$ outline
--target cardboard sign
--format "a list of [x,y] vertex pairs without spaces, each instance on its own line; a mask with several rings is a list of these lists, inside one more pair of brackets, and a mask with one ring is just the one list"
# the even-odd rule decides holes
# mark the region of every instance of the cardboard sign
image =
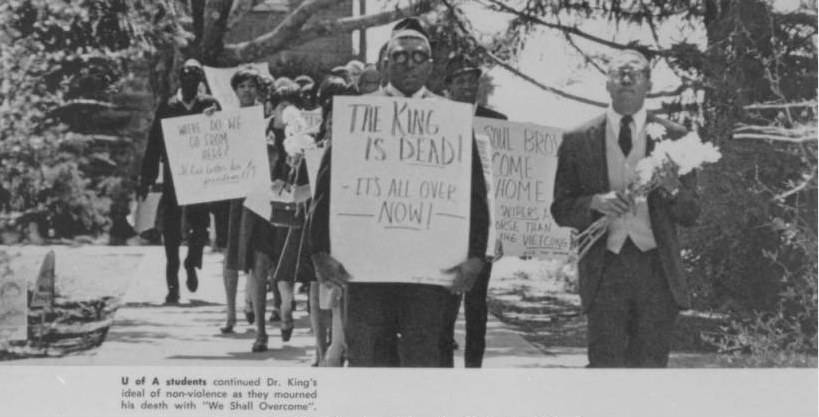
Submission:
[[311,196],[315,196],[315,187],[320,166],[320,164],[326,150],[326,147],[322,148],[305,149],[304,155],[308,176],[311,194]]
[[322,111],[320,107],[312,110],[302,110],[301,115],[305,120],[307,125],[306,127],[308,131],[317,131],[319,128],[323,120],[322,115]]
[[244,197],[258,184],[269,184],[269,163],[267,154],[263,111],[261,105],[218,112],[208,116],[203,114],[163,119],[162,126],[164,139],[179,205],[184,205]]
[[570,250],[570,229],[558,227],[552,218],[550,212],[557,161],[557,153],[561,138],[561,130],[528,123],[518,123],[486,118],[474,118],[475,133],[486,135],[490,138],[493,181],[491,188],[495,202],[494,221],[496,235],[503,247],[503,253],[507,256],[527,256],[539,258],[551,258],[568,255]]
[[44,260],[37,278],[35,288],[30,305],[33,307],[44,307],[48,308],[52,307],[54,298],[55,274],[55,254],[53,250],[48,252]]
[[483,173],[486,184],[487,196],[487,201],[489,212],[489,223],[486,255],[494,257],[497,256],[496,251],[496,241],[497,239],[495,231],[494,222],[495,214],[494,216],[495,206],[493,188],[493,178],[491,160],[491,142],[488,136],[481,134],[476,134],[475,137],[477,150],[481,161],[481,165],[483,169]]
[[135,229],[138,234],[156,227],[156,221],[159,204],[162,194],[161,192],[149,192],[146,196],[144,200],[138,201],[135,216]]
[[5,276],[0,276],[0,341],[4,341],[27,340],[27,285],[25,280],[21,279],[17,279],[10,275]]
[[[246,64],[241,66],[226,68],[217,68],[204,66],[205,75],[211,94],[219,103],[223,110],[235,109],[240,108],[240,103],[230,83],[232,77],[240,68],[248,66]],[[269,68],[267,63],[255,63],[251,65],[263,75],[270,76]]]
[[467,259],[470,216],[472,137],[472,108],[465,104],[446,101],[365,96],[359,97],[336,96],[334,100],[330,214],[330,236],[333,256],[343,264],[355,282],[400,282],[450,285],[455,276],[440,272],[459,264]]

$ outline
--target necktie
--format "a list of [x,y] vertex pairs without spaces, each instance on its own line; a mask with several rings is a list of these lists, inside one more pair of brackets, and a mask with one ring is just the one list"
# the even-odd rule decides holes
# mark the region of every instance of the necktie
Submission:
[[632,148],[632,136],[631,132],[630,125],[633,119],[631,115],[627,115],[622,117],[621,122],[621,126],[618,139],[618,143],[625,156],[628,157],[629,154]]

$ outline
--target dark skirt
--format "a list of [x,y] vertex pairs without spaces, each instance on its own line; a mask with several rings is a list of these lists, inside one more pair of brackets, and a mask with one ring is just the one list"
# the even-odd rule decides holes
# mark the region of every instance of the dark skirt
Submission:
[[251,246],[254,250],[258,250],[270,256],[274,280],[277,282],[281,281],[293,283],[297,281],[303,283],[315,281],[315,274],[310,254],[305,228],[290,228],[273,226],[267,221],[265,225],[259,225],[253,229],[253,234],[251,239]]

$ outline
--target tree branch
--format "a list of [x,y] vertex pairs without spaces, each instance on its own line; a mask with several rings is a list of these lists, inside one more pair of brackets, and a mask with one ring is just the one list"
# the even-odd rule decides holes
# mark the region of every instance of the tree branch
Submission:
[[226,30],[230,30],[244,18],[252,9],[255,6],[261,1],[259,0],[233,0],[233,4],[230,10],[226,26]]
[[374,14],[332,20],[328,19],[312,23],[302,28],[298,35],[298,43],[305,43],[314,39],[338,33],[348,33],[370,27],[382,25],[405,17],[429,12],[431,9],[429,1],[424,3],[414,4],[401,8],[397,7],[393,10],[389,10]]
[[591,105],[599,107],[607,107],[608,104],[592,100],[572,94],[556,88],[548,86],[523,73],[513,66],[499,58],[492,53],[484,46],[476,40],[474,36],[468,31],[458,16],[458,10],[446,0],[441,0],[451,12],[456,23],[461,30],[474,44],[477,50],[482,53],[498,65],[508,70],[519,77],[535,85],[544,90],[565,98]]
[[537,24],[553,29],[559,30],[567,34],[575,35],[611,48],[620,50],[629,49],[636,49],[650,57],[657,56],[670,56],[672,51],[655,49],[639,45],[627,45],[600,38],[582,31],[573,26],[567,26],[555,23],[547,22],[540,18],[515,9],[498,0],[486,0],[495,5],[501,10],[517,16],[525,21]]
[[343,0],[306,0],[293,11],[274,29],[252,40],[225,46],[223,54],[228,61],[249,62],[266,54],[280,50],[290,46],[296,41],[303,25],[317,12],[322,9],[334,6]]

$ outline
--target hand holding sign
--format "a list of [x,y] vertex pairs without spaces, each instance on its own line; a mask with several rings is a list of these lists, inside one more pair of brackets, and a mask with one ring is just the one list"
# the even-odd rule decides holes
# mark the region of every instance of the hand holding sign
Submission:
[[474,284],[484,266],[485,262],[479,258],[471,258],[466,261],[452,268],[442,271],[443,273],[450,274],[455,274],[455,279],[449,287],[450,292],[457,294],[463,293],[470,290]]
[[326,253],[318,253],[311,256],[314,264],[317,280],[322,283],[338,288],[344,288],[347,284],[350,278],[349,274],[341,263]]

